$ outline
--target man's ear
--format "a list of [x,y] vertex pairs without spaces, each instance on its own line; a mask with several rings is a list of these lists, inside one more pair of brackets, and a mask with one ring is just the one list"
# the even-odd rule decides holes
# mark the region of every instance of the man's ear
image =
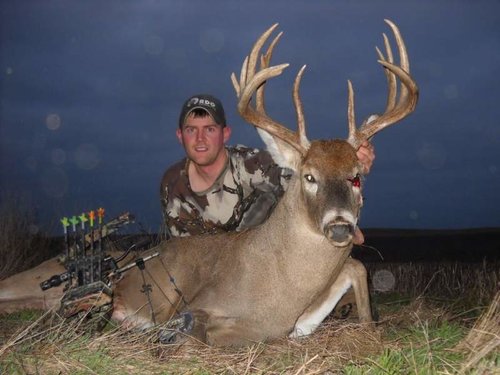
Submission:
[[223,140],[225,144],[229,139],[232,131],[230,127],[226,125],[227,126],[223,127]]
[[181,144],[182,145],[183,145],[182,132],[182,130],[178,128],[176,131],[176,135],[178,139],[178,140]]

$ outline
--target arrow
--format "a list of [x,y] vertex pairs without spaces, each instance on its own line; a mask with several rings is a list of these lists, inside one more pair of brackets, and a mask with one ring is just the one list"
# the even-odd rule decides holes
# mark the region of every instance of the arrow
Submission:
[[64,232],[64,234],[67,234],[67,228],[70,224],[68,218],[66,217],[64,217],[61,219],[60,220],[63,226]]
[[73,232],[76,232],[76,224],[78,224],[78,218],[76,216],[72,216],[69,220],[69,221],[72,225]]
[[98,209],[97,212],[99,224],[102,224],[102,220],[104,216],[105,212],[104,207],[103,209],[102,207]]
[[90,222],[90,226],[92,229],[94,225],[95,213],[92,209],[88,214],[89,216]]
[[81,223],[81,225],[82,231],[85,227],[85,222],[89,221],[88,220],[85,213],[81,213],[83,214],[79,216],[80,221]]

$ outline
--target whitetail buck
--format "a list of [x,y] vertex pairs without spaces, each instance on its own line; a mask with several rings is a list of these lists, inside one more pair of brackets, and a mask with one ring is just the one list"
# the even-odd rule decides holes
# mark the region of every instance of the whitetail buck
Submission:
[[[161,255],[149,261],[143,274],[136,268],[129,271],[115,285],[113,318],[132,326],[152,326],[151,304],[156,322],[166,322],[177,316],[193,318],[186,333],[206,343],[217,345],[237,345],[288,335],[295,337],[310,334],[332,310],[342,296],[351,286],[354,290],[360,322],[372,323],[366,269],[360,262],[351,258],[352,240],[362,204],[360,176],[363,172],[355,152],[362,142],[388,126],[404,118],[415,109],[419,91],[409,72],[409,60],[400,32],[392,22],[386,21],[394,33],[400,56],[400,65],[395,64],[388,40],[384,34],[386,56],[377,50],[388,80],[388,96],[386,111],[381,116],[372,116],[358,128],[355,123],[353,90],[350,81],[348,111],[349,135],[347,140],[323,140],[309,141],[306,136],[302,106],[299,96],[299,86],[304,67],[298,74],[292,91],[298,119],[298,130],[293,132],[270,118],[264,110],[264,86],[268,80],[281,74],[288,64],[270,66],[271,55],[280,35],[276,37],[264,55],[259,57],[261,49],[277,25],[273,26],[259,38],[243,64],[239,80],[231,76],[239,100],[238,109],[242,117],[256,127],[276,162],[294,172],[285,194],[268,220],[260,226],[244,232],[177,238],[162,243],[150,251],[160,251]],[[141,289],[143,275],[152,288],[150,305]],[[255,68],[260,60],[260,69]]]

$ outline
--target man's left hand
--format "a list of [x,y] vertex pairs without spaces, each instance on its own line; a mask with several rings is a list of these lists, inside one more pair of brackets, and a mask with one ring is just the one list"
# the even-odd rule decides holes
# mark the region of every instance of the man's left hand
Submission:
[[363,166],[363,174],[367,174],[369,173],[375,158],[375,154],[373,145],[368,141],[364,141],[360,146],[358,150],[357,151],[357,156],[359,160]]
[[356,245],[362,245],[364,242],[364,236],[362,232],[358,226],[356,225],[353,237],[353,244]]

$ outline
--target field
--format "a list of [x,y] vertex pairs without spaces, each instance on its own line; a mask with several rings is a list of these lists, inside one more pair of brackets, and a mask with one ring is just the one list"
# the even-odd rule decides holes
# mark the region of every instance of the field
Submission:
[[[356,308],[348,296],[314,334],[301,339],[282,339],[241,348],[213,348],[201,344],[190,346],[166,346],[158,343],[158,328],[142,333],[125,332],[109,323],[101,333],[91,335],[80,320],[61,321],[55,314],[29,311],[0,316],[0,374],[255,374],[498,374],[500,370],[500,265],[498,257],[480,255],[487,246],[499,246],[496,241],[479,246],[480,239],[474,242],[478,247],[472,253],[476,256],[465,261],[458,256],[424,260],[416,258],[402,259],[380,249],[401,246],[411,237],[411,244],[417,241],[414,233],[399,233],[399,237],[378,231],[367,231],[367,244],[377,243],[377,250],[368,247],[355,250],[354,255],[363,258],[369,272],[373,305],[379,321],[374,328],[356,324]],[[38,234],[26,235],[26,228],[16,219],[7,225],[0,220],[2,237],[0,278],[37,263],[54,248],[54,241]],[[459,241],[442,238],[433,233],[431,237],[439,243],[468,243],[463,238]],[[436,246],[427,239],[426,246]],[[440,253],[440,248],[434,247],[434,253]],[[444,255],[450,249],[441,248]]]
[[190,347],[166,347],[156,342],[157,330],[140,333],[129,333],[109,325],[102,334],[91,335],[80,329],[78,321],[62,322],[53,316],[32,311],[1,316],[0,321],[0,369],[2,374],[112,374],[119,373],[142,374],[323,374],[458,374],[496,374],[500,367],[500,293],[496,295],[489,308],[483,305],[465,307],[465,301],[439,299],[422,296],[403,298],[393,293],[373,295],[380,319],[374,331],[357,324],[354,316],[343,319],[329,317],[316,333],[300,340],[282,339],[267,343],[260,343],[241,349],[207,347],[201,344]]

